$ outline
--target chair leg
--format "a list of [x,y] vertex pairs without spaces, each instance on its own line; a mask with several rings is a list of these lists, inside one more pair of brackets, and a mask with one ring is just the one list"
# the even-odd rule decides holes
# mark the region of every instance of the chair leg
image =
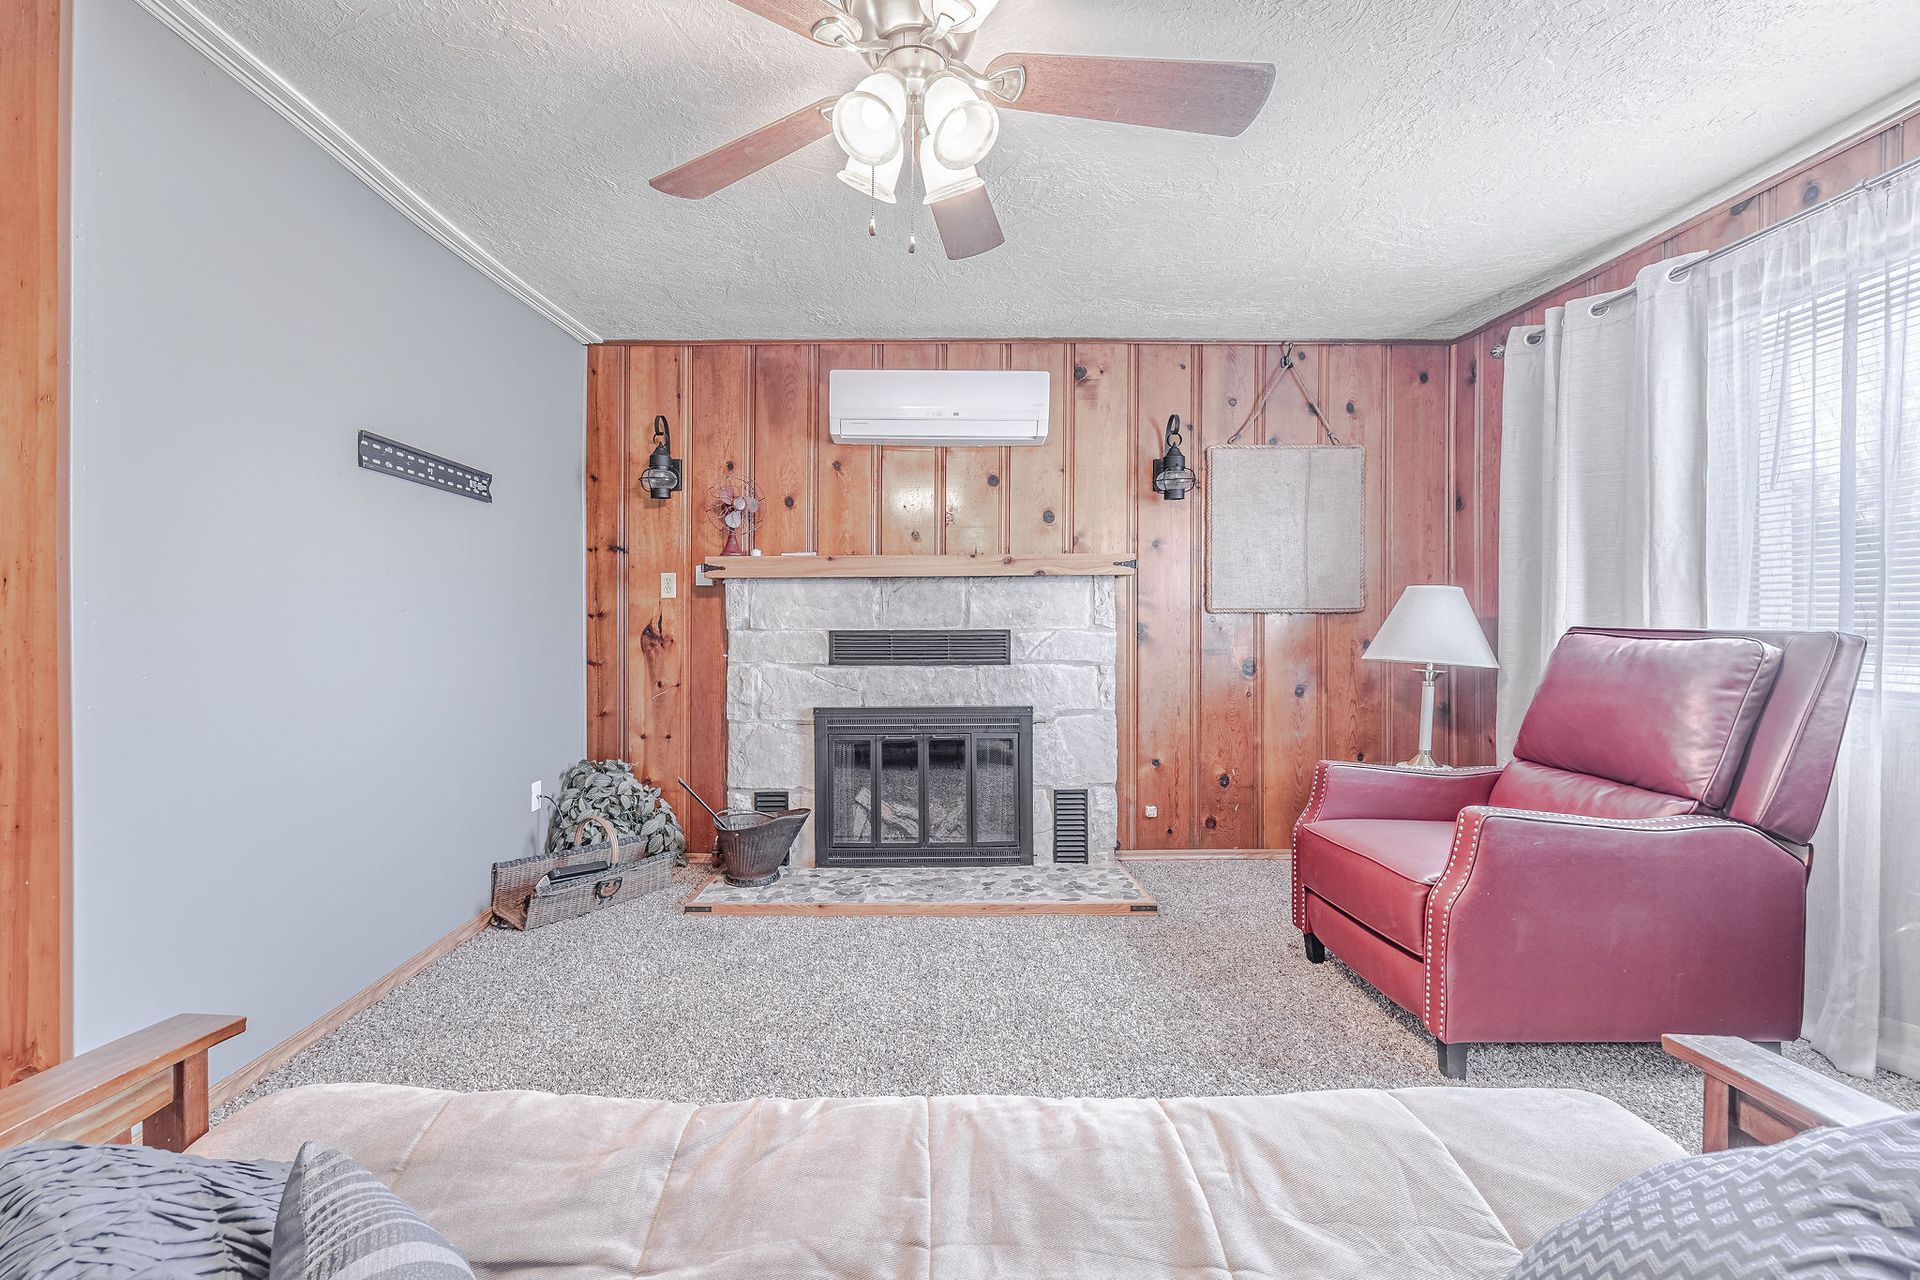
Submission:
[[1459,1043],[1451,1044],[1435,1040],[1439,1070],[1447,1079],[1464,1080],[1467,1074],[1467,1045]]
[[1306,957],[1310,963],[1318,965],[1324,963],[1326,959],[1326,950],[1323,943],[1312,933],[1306,933],[1303,939]]

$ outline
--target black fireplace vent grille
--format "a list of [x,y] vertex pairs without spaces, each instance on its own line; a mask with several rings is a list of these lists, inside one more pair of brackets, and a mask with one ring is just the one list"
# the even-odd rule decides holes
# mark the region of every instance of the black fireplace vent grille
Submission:
[[829,632],[829,666],[897,666],[914,667],[1011,665],[1011,632],[1003,630],[881,630],[837,631]]
[[1089,822],[1090,795],[1087,790],[1055,790],[1054,795],[1054,862],[1064,864],[1088,864],[1090,843]]

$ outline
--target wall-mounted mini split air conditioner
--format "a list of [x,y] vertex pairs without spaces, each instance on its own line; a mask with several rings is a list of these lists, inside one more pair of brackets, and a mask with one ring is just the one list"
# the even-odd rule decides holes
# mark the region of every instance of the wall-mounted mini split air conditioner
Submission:
[[1048,435],[1051,398],[1051,375],[1043,371],[953,371],[836,369],[830,372],[829,403],[831,437],[836,443],[923,446],[1019,446],[1044,444]]

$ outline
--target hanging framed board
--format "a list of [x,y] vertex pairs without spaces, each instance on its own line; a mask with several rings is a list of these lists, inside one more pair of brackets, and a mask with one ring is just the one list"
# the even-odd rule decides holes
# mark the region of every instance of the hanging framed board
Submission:
[[1361,446],[1220,445],[1207,448],[1205,608],[1213,613],[1335,613],[1360,611],[1365,605],[1365,458]]

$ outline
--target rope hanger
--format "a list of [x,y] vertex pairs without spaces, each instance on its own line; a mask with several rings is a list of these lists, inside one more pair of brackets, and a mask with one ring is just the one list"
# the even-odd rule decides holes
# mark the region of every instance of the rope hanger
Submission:
[[1331,445],[1339,446],[1342,442],[1326,422],[1301,380],[1294,362],[1295,345],[1290,343],[1283,346],[1279,368],[1269,379],[1266,386],[1242,424],[1226,441],[1226,445],[1232,445],[1241,437],[1261,414],[1283,377],[1290,377],[1309,413],[1319,425]]

